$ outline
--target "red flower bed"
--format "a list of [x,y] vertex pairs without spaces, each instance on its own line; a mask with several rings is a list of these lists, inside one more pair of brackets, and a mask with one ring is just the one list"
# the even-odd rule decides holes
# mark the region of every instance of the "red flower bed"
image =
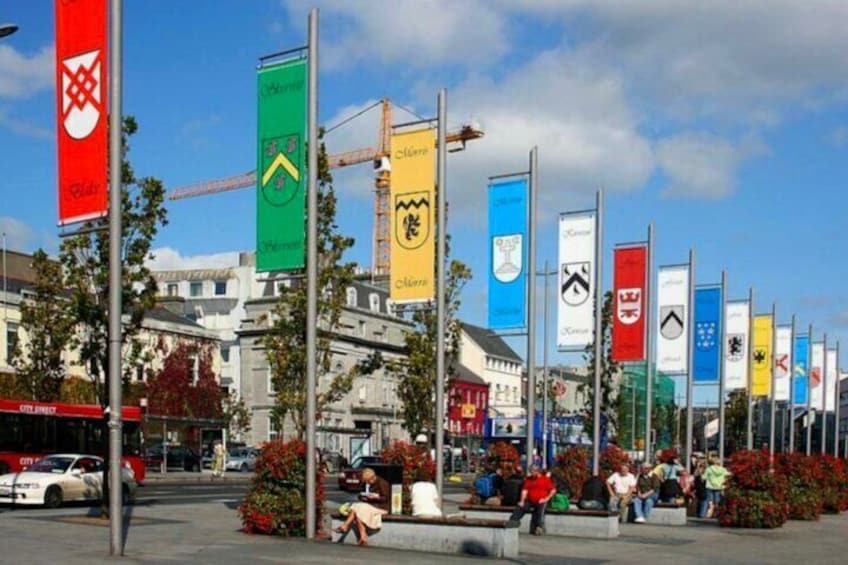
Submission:
[[771,469],[769,452],[762,450],[753,450],[734,453],[727,466],[732,475],[726,482],[726,486],[718,510],[718,519],[721,526],[755,528],[776,528],[785,523],[789,515],[789,506],[786,496],[790,484],[782,473]]
[[819,456],[819,460],[822,471],[822,479],[820,486],[823,502],[824,511],[832,513],[844,511],[848,510],[848,467],[844,460],[828,455]]
[[502,468],[504,477],[508,477],[512,475],[520,465],[520,456],[514,445],[505,442],[499,441],[488,446],[486,457],[487,468],[489,472],[493,472],[498,468]]
[[[304,442],[296,439],[289,442],[274,441],[264,444],[262,451],[257,459],[255,472],[247,496],[238,509],[244,531],[250,534],[259,534],[289,536],[305,536],[305,531],[306,447]],[[316,529],[320,532],[324,501],[323,473],[319,469],[316,474]]]
[[555,465],[551,472],[563,480],[568,486],[572,499],[579,498],[582,491],[583,485],[591,476],[591,470],[589,466],[590,455],[587,449],[583,447],[571,446],[557,455]]
[[776,460],[776,471],[783,475],[787,483],[786,497],[789,508],[789,518],[799,520],[816,520],[823,511],[823,500],[821,484],[824,480],[824,473],[818,457],[810,457],[800,453],[779,455]]
[[[628,454],[623,450],[616,446],[610,445],[600,454],[600,465],[599,470],[600,478],[605,481],[610,476],[619,470],[621,465],[630,463]],[[630,472],[635,472],[632,468]]]
[[403,491],[403,514],[412,514],[411,503],[411,486],[418,478],[419,469],[423,469],[432,480],[435,476],[435,463],[426,449],[403,441],[397,441],[388,445],[381,453],[382,460],[388,463],[401,465],[403,469],[402,487]]

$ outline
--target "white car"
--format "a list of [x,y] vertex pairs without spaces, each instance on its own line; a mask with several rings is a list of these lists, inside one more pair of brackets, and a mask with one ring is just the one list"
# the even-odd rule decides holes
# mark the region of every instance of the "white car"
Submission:
[[[19,473],[11,473],[0,476],[0,504],[41,505],[51,508],[59,507],[65,502],[95,500],[100,500],[102,496],[103,473],[104,463],[102,458],[90,455],[72,454],[57,454],[44,457]],[[137,483],[130,467],[122,466],[123,491],[124,504],[130,503],[134,500]]]

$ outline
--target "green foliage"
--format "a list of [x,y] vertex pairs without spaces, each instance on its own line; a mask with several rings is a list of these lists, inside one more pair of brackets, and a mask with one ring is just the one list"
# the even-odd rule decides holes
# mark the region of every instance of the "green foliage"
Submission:
[[[601,413],[607,416],[607,429],[610,436],[614,430],[618,430],[622,402],[616,386],[616,380],[620,375],[619,364],[612,359],[611,339],[613,294],[609,290],[604,296],[601,327],[603,355],[601,361],[601,396],[600,403]],[[595,360],[594,343],[590,343],[586,348],[584,352],[589,378],[588,382],[580,384],[578,390],[584,394],[587,423],[593,421],[594,401],[595,393],[593,383]]]
[[[265,320],[270,322],[269,332],[262,338],[276,393],[274,415],[279,425],[290,417],[300,438],[304,437],[306,422],[306,326],[314,321],[307,320],[307,300],[305,279],[295,279],[290,286],[281,287],[279,298],[270,316]],[[343,254],[354,245],[354,240],[339,233],[336,218],[338,204],[328,167],[325,144],[321,143],[318,158],[318,282],[319,294],[317,304],[318,328],[316,384],[322,382],[324,375],[331,373],[333,353],[330,348],[332,335],[338,331],[340,318],[346,299],[346,290],[353,283],[354,263],[342,263]],[[342,399],[351,389],[356,376],[370,372],[378,363],[370,357],[348,370],[335,374],[324,391],[317,384],[316,419],[320,417],[327,406]]]
[[[274,441],[264,444],[260,455],[257,460],[255,474],[251,482],[247,496],[239,507],[238,512],[245,532],[253,534],[279,535],[289,537],[301,537],[305,535],[306,444],[299,440],[293,440],[289,442]],[[321,529],[324,500],[323,476],[319,467],[316,474],[316,532]]]
[[[404,336],[407,358],[388,364],[388,370],[399,378],[398,396],[402,404],[401,412],[406,430],[414,437],[421,432],[434,430],[436,378],[436,346],[437,314],[435,308],[417,309],[411,317],[415,328]],[[461,332],[461,323],[456,317],[461,304],[460,297],[461,291],[472,275],[470,268],[460,261],[452,260],[446,273],[445,303],[446,307],[446,381],[445,386],[448,391],[458,357]]]
[[727,527],[766,528],[780,527],[789,517],[789,504],[786,497],[790,485],[783,473],[773,471],[771,466],[769,453],[764,450],[743,450],[733,454],[727,467],[731,474],[726,483],[726,487],[718,508],[718,518],[720,525]]
[[32,265],[35,275],[34,296],[23,301],[21,305],[21,330],[29,338],[25,348],[21,347],[20,338],[15,345],[11,361],[11,365],[16,369],[19,379],[27,390],[29,399],[48,402],[58,400],[66,371],[63,354],[73,337],[74,327],[74,319],[68,314],[67,302],[63,295],[62,276],[61,266],[57,262],[50,260],[44,250],[38,250],[33,257]]
[[589,465],[590,455],[589,451],[585,447],[577,446],[570,446],[557,455],[556,462],[552,470],[553,474],[561,479],[568,485],[570,496],[572,500],[579,499],[585,482],[591,477],[591,470]]
[[238,397],[237,393],[233,392],[223,398],[223,418],[227,423],[229,433],[231,437],[238,437],[250,431],[251,427],[251,413],[243,399]]
[[[164,204],[164,188],[161,181],[152,177],[138,178],[127,158],[130,137],[136,133],[138,127],[134,117],[126,116],[123,121],[122,152],[122,230],[121,237],[122,275],[123,344],[128,345],[124,366],[126,380],[134,369],[134,363],[141,353],[141,345],[133,339],[138,333],[145,313],[155,305],[157,289],[156,281],[145,264],[149,257],[153,241],[160,228],[167,224],[167,213]],[[76,323],[76,331],[70,345],[79,351],[80,361],[91,381],[97,401],[104,407],[108,402],[108,381],[105,377],[108,369],[108,316],[109,238],[108,230],[98,230],[66,238],[61,244],[59,257],[64,277],[63,286],[69,294],[67,313]],[[94,222],[87,222],[82,228],[94,228]]]
[[[738,389],[730,392],[728,396],[728,402],[725,411],[726,422],[725,433],[726,449],[728,453],[732,453],[746,449],[747,443],[747,425],[749,396],[746,389]],[[759,410],[752,410],[753,417],[752,428],[755,431],[759,426]]]

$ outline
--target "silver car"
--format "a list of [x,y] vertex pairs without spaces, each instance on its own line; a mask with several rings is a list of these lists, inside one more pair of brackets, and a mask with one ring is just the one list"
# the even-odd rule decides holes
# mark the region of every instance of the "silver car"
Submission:
[[226,459],[226,470],[231,471],[250,472],[254,471],[259,453],[258,449],[241,447],[243,448],[232,448],[228,451]]

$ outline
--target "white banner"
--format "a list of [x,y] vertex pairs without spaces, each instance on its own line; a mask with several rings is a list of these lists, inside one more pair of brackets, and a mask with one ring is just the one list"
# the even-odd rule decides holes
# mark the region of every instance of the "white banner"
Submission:
[[779,326],[776,328],[775,341],[775,357],[774,361],[775,381],[775,401],[789,401],[789,395],[791,360],[792,338],[792,331],[791,326]]
[[824,348],[824,344],[820,342],[812,344],[812,349],[810,368],[811,377],[810,384],[811,390],[810,399],[811,407],[819,414],[823,407],[822,381],[823,374]]
[[826,411],[835,412],[836,392],[838,388],[837,377],[839,373],[837,369],[837,357],[835,349],[828,349],[826,359],[826,383],[825,381],[826,389]]
[[557,347],[561,349],[583,349],[594,341],[594,311],[596,251],[595,247],[596,229],[596,211],[590,211],[573,214],[561,214],[559,224],[559,285]]
[[726,337],[724,347],[725,390],[747,389],[748,383],[748,365],[750,334],[750,306],[748,301],[733,301],[726,304]]
[[685,373],[687,369],[687,359],[689,339],[688,323],[689,313],[689,268],[687,264],[682,266],[660,267],[658,271],[657,284],[658,289],[657,296],[658,319],[657,326],[658,333],[656,367],[657,371],[675,374]]

